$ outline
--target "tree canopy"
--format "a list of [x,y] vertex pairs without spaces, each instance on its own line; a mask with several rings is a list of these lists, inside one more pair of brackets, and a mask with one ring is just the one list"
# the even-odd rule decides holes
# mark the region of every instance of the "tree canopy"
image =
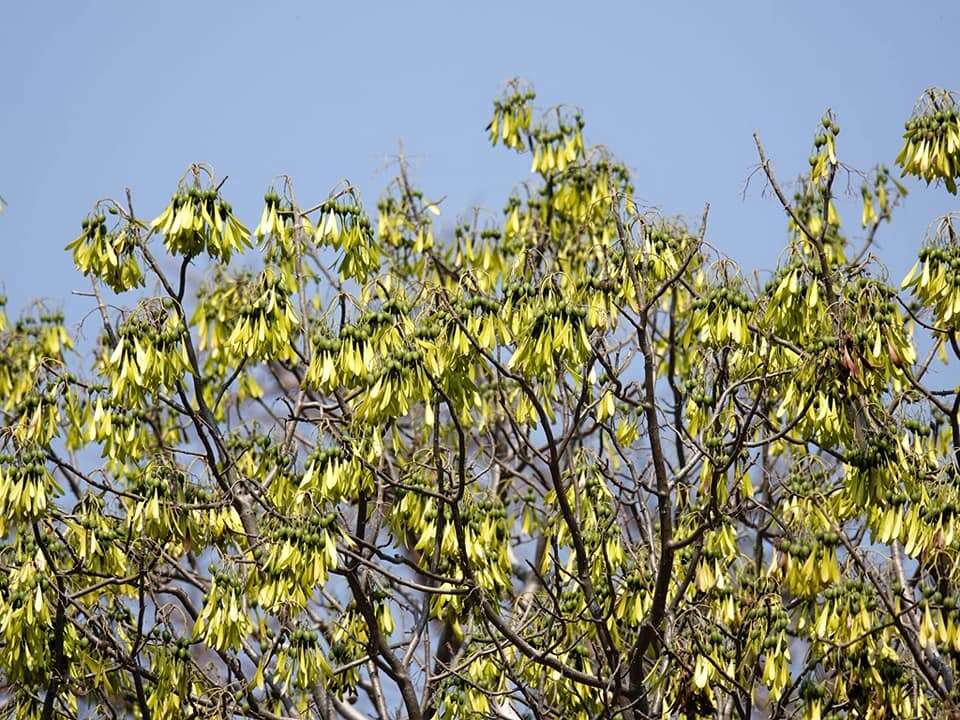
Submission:
[[494,104],[488,139],[530,159],[531,173],[497,210],[454,211],[415,186],[403,158],[373,213],[346,181],[313,205],[301,205],[287,176],[268,189],[256,223],[228,203],[230,185],[202,163],[187,168],[166,207],[142,216],[131,192],[97,202],[68,249],[85,277],[96,342],[84,344],[54,305],[38,303],[0,326],[0,718],[52,718],[597,719],[685,718],[941,718],[960,712],[960,389],[952,384],[960,357],[960,245],[953,215],[940,218],[917,244],[917,264],[899,284],[874,254],[874,241],[907,195],[900,174],[955,193],[960,170],[960,113],[949,91],[925,90],[906,125],[897,173],[882,165],[866,172],[843,163],[839,119],[830,109],[815,123],[808,172],[788,183],[777,176],[758,135],[754,180],[785,213],[784,250],[772,272],[745,271],[710,244],[709,207],[690,221],[665,215],[635,201],[632,174],[604,148],[585,143],[583,114],[569,105],[538,110],[532,88],[513,80]]

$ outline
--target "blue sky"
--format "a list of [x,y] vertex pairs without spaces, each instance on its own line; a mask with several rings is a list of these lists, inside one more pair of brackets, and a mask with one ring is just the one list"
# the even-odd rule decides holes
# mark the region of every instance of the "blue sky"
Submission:
[[[302,204],[323,199],[338,179],[347,178],[360,188],[370,209],[390,176],[384,167],[402,139],[419,184],[430,197],[445,195],[443,218],[448,223],[475,203],[498,209],[512,186],[529,175],[529,161],[488,145],[484,131],[494,98],[511,75],[534,82],[542,107],[565,101],[584,108],[588,141],[606,145],[634,171],[638,196],[666,212],[698,218],[705,201],[712,203],[709,242],[751,267],[771,268],[785,239],[782,213],[756,180],[743,200],[742,186],[756,161],[751,132],[759,130],[781,176],[787,181],[805,167],[813,131],[826,106],[840,117],[840,159],[863,170],[882,160],[892,166],[904,122],[921,90],[932,84],[960,89],[955,51],[960,2],[700,2],[566,3],[354,2],[346,3],[246,2],[22,2],[5,5],[0,28],[0,191],[9,205],[0,218],[0,279],[14,313],[35,297],[53,298],[78,320],[89,302],[69,295],[87,286],[61,248],[78,233],[80,221],[96,200],[132,188],[139,215],[151,218],[160,211],[189,163],[203,160],[230,177],[225,193],[244,220],[255,225],[264,190],[279,173],[291,174]],[[917,189],[881,240],[882,255],[901,273],[933,218],[958,206],[942,187],[923,190]]]

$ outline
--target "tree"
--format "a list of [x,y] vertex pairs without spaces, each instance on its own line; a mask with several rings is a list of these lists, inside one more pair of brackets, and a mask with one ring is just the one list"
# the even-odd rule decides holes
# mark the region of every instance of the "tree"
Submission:
[[[98,202],[68,250],[92,282],[99,341],[80,354],[61,314],[40,304],[0,329],[0,443],[0,674],[4,717],[275,718],[806,718],[939,718],[956,711],[960,645],[960,472],[960,394],[948,381],[960,357],[960,244],[952,215],[939,220],[899,290],[870,248],[907,191],[884,166],[863,174],[839,162],[839,121],[829,110],[816,128],[809,171],[785,190],[757,136],[758,176],[784,210],[788,237],[780,264],[763,285],[707,245],[708,207],[692,226],[636,204],[629,172],[603,149],[584,144],[582,114],[565,106],[533,114],[534,92],[514,81],[495,104],[489,140],[532,158],[532,178],[507,199],[501,218],[475,210],[446,234],[433,227],[441,205],[413,187],[403,161],[371,218],[348,183],[311,208],[298,205],[290,179],[268,192],[252,234],[224,198],[228,188],[204,165],[191,166],[156,220],[136,214],[131,196]],[[915,108],[898,162],[905,172],[955,192],[960,169],[960,120],[953,95],[931,89]],[[851,179],[862,184],[857,204],[864,237],[841,216]]]

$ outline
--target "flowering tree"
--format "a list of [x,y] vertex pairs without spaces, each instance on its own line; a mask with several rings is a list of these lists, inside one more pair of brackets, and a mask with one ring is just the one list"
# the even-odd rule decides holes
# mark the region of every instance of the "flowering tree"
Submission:
[[[449,233],[434,227],[441,205],[412,186],[403,162],[372,217],[349,184],[310,208],[298,204],[289,178],[268,192],[252,233],[225,199],[228,189],[207,166],[192,166],[155,220],[137,215],[131,196],[98,202],[68,249],[91,284],[100,342],[79,355],[61,314],[39,306],[0,326],[0,716],[26,718],[560,718],[941,718],[954,711],[960,656],[960,473],[960,393],[946,381],[960,358],[960,246],[952,216],[939,220],[900,290],[871,253],[872,242],[907,192],[884,166],[860,173],[839,161],[837,118],[828,110],[815,130],[809,172],[785,189],[757,137],[758,176],[784,211],[788,226],[782,261],[763,285],[708,246],[708,212],[691,225],[636,205],[629,171],[601,148],[584,144],[581,113],[562,106],[535,115],[533,91],[514,82],[494,105],[490,141],[531,157],[532,175],[496,214],[464,214]],[[960,170],[960,122],[952,95],[931,89],[914,110],[898,162],[904,171],[955,192]],[[839,214],[850,202],[837,187],[861,183],[858,224]]]

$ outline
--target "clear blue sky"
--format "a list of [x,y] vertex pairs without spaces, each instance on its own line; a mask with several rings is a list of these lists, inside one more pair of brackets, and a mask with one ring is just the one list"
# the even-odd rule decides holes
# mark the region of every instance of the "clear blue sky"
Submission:
[[[205,161],[230,178],[225,193],[247,223],[256,223],[264,190],[278,173],[292,174],[302,203],[322,199],[336,181],[346,176],[362,189],[369,208],[388,179],[382,167],[402,138],[421,187],[431,196],[447,195],[443,217],[448,222],[473,203],[498,209],[510,188],[529,173],[528,161],[488,145],[483,130],[504,80],[517,74],[535,83],[541,105],[569,102],[585,109],[588,141],[605,144],[634,170],[638,195],[666,212],[698,217],[705,200],[712,204],[709,241],[750,266],[772,267],[785,236],[782,214],[756,181],[744,201],[739,192],[756,158],[750,133],[759,130],[782,178],[789,179],[805,167],[812,131],[827,105],[840,116],[841,159],[864,170],[880,160],[892,165],[904,122],[922,88],[935,84],[960,89],[956,50],[959,2],[590,2],[359,2],[76,2],[7,2],[0,20],[0,192],[10,205],[0,217],[0,277],[14,313],[34,297],[60,298],[74,321],[88,305],[69,293],[87,287],[61,248],[77,234],[80,221],[96,199],[132,187],[139,213],[150,218],[160,211],[189,162]],[[942,188],[912,194],[892,227],[881,237],[883,252],[900,273],[932,218],[958,205]]]

